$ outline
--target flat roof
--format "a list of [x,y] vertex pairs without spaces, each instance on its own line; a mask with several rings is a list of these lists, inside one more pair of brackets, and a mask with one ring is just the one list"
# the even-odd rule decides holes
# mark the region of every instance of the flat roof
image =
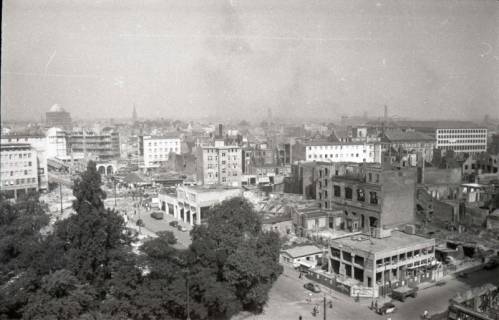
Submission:
[[379,253],[388,252],[413,246],[426,243],[429,245],[434,244],[434,239],[430,239],[420,236],[395,230],[391,232],[391,236],[384,238],[376,238],[363,234],[364,235],[353,236],[335,239],[333,241],[334,244],[350,247],[351,248],[374,253]]
[[435,138],[420,132],[414,131],[388,131],[382,139],[382,141],[396,142],[399,141],[407,142],[426,141],[433,141],[437,140]]
[[200,192],[212,192],[228,190],[238,190],[242,189],[238,187],[233,187],[222,185],[202,185],[200,186],[182,186],[186,189],[189,189],[194,190]]
[[324,252],[323,251],[323,250],[316,246],[312,245],[308,245],[304,246],[299,246],[292,248],[281,250],[282,253],[286,253],[290,256],[294,258],[315,254]]
[[31,149],[31,145],[30,144],[18,143],[11,143],[7,144],[1,143],[3,144],[0,144],[1,149],[4,150],[10,149],[11,150],[22,150]]
[[350,142],[330,141],[311,141],[306,143],[305,142],[305,146],[340,146],[359,145],[373,145],[377,143],[372,142]]

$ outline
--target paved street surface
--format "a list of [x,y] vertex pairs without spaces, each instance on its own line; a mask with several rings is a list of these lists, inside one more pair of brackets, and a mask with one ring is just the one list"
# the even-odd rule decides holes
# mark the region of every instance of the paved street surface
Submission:
[[[298,319],[299,315],[305,319],[323,319],[323,307],[322,300],[325,293],[328,300],[333,299],[333,309],[327,308],[326,319],[340,319],[345,320],[374,319],[378,320],[391,318],[393,320],[419,319],[425,308],[432,314],[443,312],[447,309],[449,300],[457,293],[473,286],[477,286],[489,282],[499,285],[499,268],[489,271],[481,269],[470,274],[466,279],[450,277],[446,278],[444,287],[433,286],[419,291],[417,299],[409,298],[404,302],[393,301],[397,309],[394,314],[381,316],[370,310],[371,299],[364,299],[356,303],[354,299],[322,287],[322,293],[312,293],[312,304],[306,301],[311,292],[303,288],[303,284],[309,281],[305,278],[299,279],[296,271],[287,269],[274,285],[270,293],[270,299],[262,315],[240,314],[232,320],[291,319]],[[315,318],[312,314],[313,304],[319,304],[320,312]]]
[[[180,221],[178,222],[189,230],[187,231],[181,232],[176,228],[169,225],[170,222],[176,220],[174,217],[163,212],[164,216],[163,220],[158,220],[151,217],[151,213],[155,211],[159,211],[159,209],[155,209],[147,210],[143,207],[138,208],[133,206],[139,201],[134,201],[130,197],[126,198],[117,198],[116,210],[122,214],[127,215],[130,224],[135,224],[138,219],[142,219],[145,225],[145,229],[142,233],[147,235],[148,232],[154,234],[161,231],[172,231],[177,239],[178,243],[178,248],[187,248],[191,242],[189,231],[193,228],[189,225]],[[106,207],[110,208],[114,208],[114,198],[110,196],[105,202]]]

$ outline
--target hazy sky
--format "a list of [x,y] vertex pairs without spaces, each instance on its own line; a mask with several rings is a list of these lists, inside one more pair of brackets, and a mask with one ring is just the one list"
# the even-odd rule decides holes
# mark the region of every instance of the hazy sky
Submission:
[[140,117],[187,118],[216,115],[252,119],[265,117],[265,109],[272,108],[274,114],[292,117],[315,117],[334,118],[366,112],[371,116],[382,115],[383,105],[388,104],[391,113],[402,117],[437,118],[481,118],[486,113],[492,116],[499,116],[499,0],[244,0],[219,1],[199,0],[8,0],[3,0],[1,117],[38,119],[56,102],[77,117],[130,117],[134,102]]

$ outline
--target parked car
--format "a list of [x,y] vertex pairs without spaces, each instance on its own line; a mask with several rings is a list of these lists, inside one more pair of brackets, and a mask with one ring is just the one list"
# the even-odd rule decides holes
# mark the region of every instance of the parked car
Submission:
[[151,213],[151,217],[155,219],[160,220],[164,218],[164,216],[163,212],[159,211],[156,211]]
[[142,219],[138,219],[136,223],[136,225],[141,227],[145,227],[145,224]]
[[173,227],[177,227],[178,225],[178,221],[172,221],[168,224]]
[[321,291],[320,287],[316,284],[309,282],[305,284],[304,283],[304,288],[311,291],[315,293],[317,293],[321,292]]
[[406,297],[411,297],[416,298],[418,289],[417,287],[413,288],[412,287],[404,286],[405,287],[400,287],[393,290],[391,295],[393,299],[399,300],[404,303]]
[[499,262],[496,260],[490,260],[486,263],[485,264],[483,268],[486,270],[491,270],[497,268],[499,266]]
[[384,303],[380,308],[378,308],[377,312],[381,315],[389,314],[394,312],[396,308],[394,304],[390,302],[386,302],[388,303]]
[[177,228],[178,230],[184,232],[188,231],[189,230],[185,227],[181,225],[178,225]]

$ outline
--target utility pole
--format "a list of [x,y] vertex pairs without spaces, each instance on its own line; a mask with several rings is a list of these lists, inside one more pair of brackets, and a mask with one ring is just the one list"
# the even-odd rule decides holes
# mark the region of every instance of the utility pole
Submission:
[[61,220],[62,218],[63,212],[63,208],[62,193],[62,184],[63,183],[59,182],[59,186],[60,198],[60,208]]
[[186,320],[190,320],[190,300],[189,295],[190,297],[189,288],[189,277],[188,274],[186,278],[187,300],[187,316]]
[[323,303],[323,307],[324,311],[323,314],[323,319],[326,320],[326,297],[324,294]]

